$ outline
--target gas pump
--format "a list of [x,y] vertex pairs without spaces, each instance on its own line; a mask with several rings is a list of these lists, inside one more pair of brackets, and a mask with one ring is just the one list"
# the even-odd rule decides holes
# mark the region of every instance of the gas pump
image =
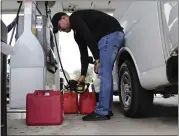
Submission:
[[39,90],[52,89],[55,85],[55,76],[60,74],[56,72],[57,68],[58,70],[56,58],[54,54],[54,41],[52,33],[52,29],[51,24],[47,15],[46,10],[45,1],[37,1],[39,2],[31,1],[24,1],[24,16],[19,16],[17,28],[16,33],[16,42],[14,48],[15,54],[11,56],[10,67],[10,108],[26,108],[26,94],[34,91],[35,90]]

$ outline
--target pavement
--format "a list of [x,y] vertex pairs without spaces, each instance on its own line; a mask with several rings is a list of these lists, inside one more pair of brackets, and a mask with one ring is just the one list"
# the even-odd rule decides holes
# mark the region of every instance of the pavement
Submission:
[[66,115],[62,124],[58,126],[26,126],[25,121],[25,114],[15,113],[8,113],[8,135],[178,135],[178,96],[166,99],[157,96],[154,100],[154,104],[153,109],[150,114],[150,117],[141,119],[134,119],[126,118],[122,113],[119,107],[120,102],[118,96],[114,96],[114,101],[113,108],[114,116],[108,121],[83,122],[81,119],[83,115]]

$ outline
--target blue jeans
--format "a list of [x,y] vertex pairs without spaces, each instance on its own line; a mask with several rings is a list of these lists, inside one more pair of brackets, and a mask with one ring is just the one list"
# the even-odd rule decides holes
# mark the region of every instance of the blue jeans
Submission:
[[108,111],[112,111],[113,97],[113,81],[112,72],[115,60],[119,51],[122,46],[124,39],[124,33],[122,32],[115,32],[103,37],[98,43],[98,47],[100,52],[100,63],[98,73],[100,80],[100,84],[99,101],[96,107],[95,112],[101,115],[107,115],[108,113]]

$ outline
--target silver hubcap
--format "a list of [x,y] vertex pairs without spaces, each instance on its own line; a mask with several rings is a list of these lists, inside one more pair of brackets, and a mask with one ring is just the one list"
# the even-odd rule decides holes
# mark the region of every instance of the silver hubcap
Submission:
[[121,90],[121,94],[122,100],[124,104],[125,108],[129,108],[131,104],[132,93],[132,89],[130,75],[129,76],[128,72],[124,72],[121,79],[121,84],[120,82],[121,88],[120,86]]

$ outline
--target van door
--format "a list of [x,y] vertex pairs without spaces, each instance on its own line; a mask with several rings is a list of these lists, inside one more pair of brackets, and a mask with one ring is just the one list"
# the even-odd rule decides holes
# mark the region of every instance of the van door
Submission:
[[178,39],[178,2],[176,1],[160,1],[160,5],[162,21],[162,28],[161,28],[163,32],[164,36],[164,46],[165,53],[163,54],[167,55],[164,57],[167,59],[171,56],[178,52],[178,44],[179,46]]

